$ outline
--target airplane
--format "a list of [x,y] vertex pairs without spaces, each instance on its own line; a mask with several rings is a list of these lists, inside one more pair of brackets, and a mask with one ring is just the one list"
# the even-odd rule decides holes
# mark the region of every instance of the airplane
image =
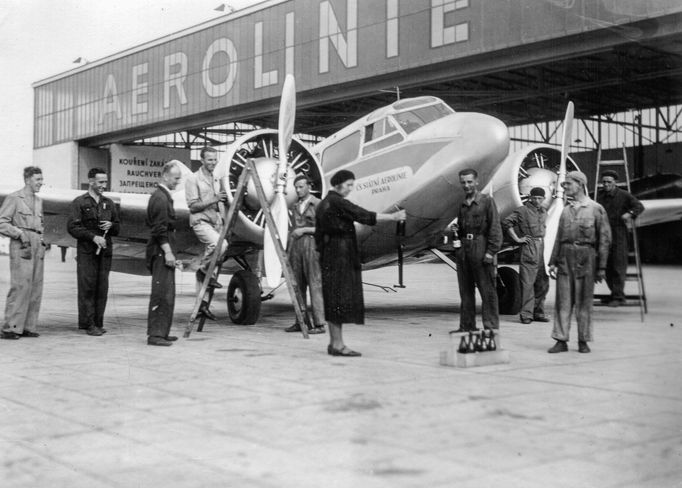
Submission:
[[[242,135],[226,148],[216,172],[222,179],[231,199],[247,159],[252,159],[269,201],[273,202],[280,192],[278,182],[284,180],[283,195],[287,207],[296,200],[293,182],[296,175],[305,174],[310,179],[313,193],[324,195],[332,175],[340,169],[349,169],[356,175],[355,188],[349,198],[367,209],[379,212],[392,212],[399,208],[407,210],[404,235],[396,235],[396,223],[384,222],[371,227],[358,225],[357,234],[364,270],[398,264],[402,269],[403,261],[438,247],[444,231],[457,215],[457,203],[464,197],[457,174],[464,168],[476,168],[482,190],[493,195],[502,219],[522,204],[531,187],[540,186],[555,198],[560,191],[559,178],[569,170],[580,169],[567,154],[568,145],[560,149],[547,144],[533,144],[509,155],[509,133],[505,124],[497,118],[481,113],[455,111],[439,98],[423,96],[403,99],[374,111],[350,124],[311,148],[292,135],[283,145],[278,129],[260,129]],[[251,184],[240,212],[227,255],[239,266],[230,281],[227,292],[227,307],[231,321],[238,324],[251,324],[257,322],[264,297],[260,278],[259,254],[264,248],[264,215]],[[122,224],[119,236],[114,239],[113,271],[146,275],[143,260],[148,231],[144,224],[148,195],[108,192],[107,196],[119,204]],[[44,190],[40,194],[44,204],[46,242],[63,247],[74,247],[75,243],[65,230],[69,204],[82,190]],[[176,232],[180,259],[185,262],[196,262],[203,249],[188,226],[189,214],[182,185],[173,196],[180,223]],[[502,314],[516,314],[520,305],[520,289],[517,271],[510,267],[498,267],[498,290]],[[666,202],[669,220],[679,218],[682,211],[682,198]],[[545,204],[551,211],[557,199],[548,197]],[[289,100],[282,110],[294,111]],[[0,204],[9,192],[0,190]],[[646,210],[637,223],[646,222]],[[282,175],[281,160],[287,165]],[[280,145],[287,148],[280,155]],[[287,122],[293,125],[293,114]],[[184,166],[185,175],[191,171]]]

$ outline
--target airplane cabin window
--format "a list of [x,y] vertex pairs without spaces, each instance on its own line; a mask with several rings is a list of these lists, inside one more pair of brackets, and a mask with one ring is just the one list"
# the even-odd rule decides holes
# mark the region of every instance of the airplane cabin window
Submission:
[[363,155],[366,155],[384,148],[391,146],[400,142],[403,140],[403,135],[394,128],[391,134],[387,134],[386,137],[365,144],[363,151]]
[[361,131],[356,131],[326,148],[322,154],[321,163],[325,173],[352,161],[358,157],[359,149],[362,140]]
[[424,125],[451,114],[453,111],[443,104],[434,104],[395,114],[394,116],[405,132],[409,134]]

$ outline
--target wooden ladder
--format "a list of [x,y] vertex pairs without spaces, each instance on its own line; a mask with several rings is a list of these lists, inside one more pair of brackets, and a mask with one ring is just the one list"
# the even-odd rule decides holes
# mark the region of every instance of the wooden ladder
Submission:
[[[628,255],[629,265],[634,263],[634,271],[627,271],[625,281],[637,281],[638,291],[636,295],[631,294],[625,296],[627,305],[638,305],[640,309],[640,315],[641,321],[644,321],[644,316],[648,311],[647,301],[643,277],[641,260],[635,220],[634,218],[628,228],[630,242]],[[596,201],[597,196],[597,192],[600,185],[600,176],[602,167],[618,168],[622,168],[625,178],[627,191],[630,193],[631,189],[627,156],[625,145],[623,143],[622,150],[622,159],[614,160],[602,160],[602,155],[601,146],[598,150],[594,195]],[[600,300],[610,297],[609,295],[601,294],[593,297]]]
[[[238,181],[232,204],[227,206],[223,218],[224,223],[219,236],[218,243],[226,239],[229,245],[232,236],[234,227],[246,193],[249,179],[253,181],[265,220],[275,245],[275,250],[280,261],[294,309],[298,323],[301,324],[301,331],[304,338],[308,338],[308,327],[311,323],[304,301],[282,243],[260,180],[252,159],[248,159]],[[217,265],[220,244],[218,244],[206,271],[204,280],[195,300],[193,310],[183,336],[185,338],[190,337],[203,300],[208,292],[208,305],[212,299],[214,289],[209,286],[210,280],[213,276]],[[205,319],[202,313],[200,327]]]

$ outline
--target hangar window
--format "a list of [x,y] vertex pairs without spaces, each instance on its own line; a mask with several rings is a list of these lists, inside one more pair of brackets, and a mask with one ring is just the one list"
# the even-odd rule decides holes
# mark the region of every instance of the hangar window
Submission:
[[361,131],[356,131],[334,143],[327,147],[322,154],[321,164],[325,171],[330,171],[340,166],[350,162],[357,158],[361,141]]
[[452,109],[441,103],[426,106],[395,114],[394,116],[404,131],[408,134],[425,125],[436,120],[444,117],[453,113]]

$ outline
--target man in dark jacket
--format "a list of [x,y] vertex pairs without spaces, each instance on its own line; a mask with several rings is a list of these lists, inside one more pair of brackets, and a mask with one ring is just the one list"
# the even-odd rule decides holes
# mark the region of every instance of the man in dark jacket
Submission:
[[100,336],[106,331],[103,327],[103,318],[107,302],[110,271],[113,251],[111,237],[118,235],[120,228],[119,213],[113,201],[103,195],[108,185],[107,173],[103,169],[93,168],[88,172],[89,184],[89,191],[72,201],[67,227],[69,234],[77,240],[77,270],[79,329],[85,329],[88,335]]
[[174,160],[167,163],[163,167],[161,180],[157,188],[150,198],[147,209],[147,224],[151,229],[150,237],[146,249],[147,267],[152,272],[152,284],[148,315],[148,345],[161,346],[169,346],[178,338],[169,334],[174,314],[176,253],[175,246],[175,225],[176,220],[171,193],[179,184],[181,176],[180,162]]
[[608,260],[606,266],[606,282],[611,292],[611,296],[608,302],[609,306],[617,307],[625,303],[624,284],[626,276],[628,263],[628,225],[634,225],[634,219],[643,212],[644,208],[640,201],[626,191],[617,187],[618,174],[612,170],[607,170],[602,173],[603,188],[597,196],[597,202],[603,206],[608,216],[612,237]]
[[457,227],[463,245],[456,254],[459,289],[461,301],[460,326],[457,332],[464,332],[476,330],[475,290],[477,286],[482,299],[482,320],[485,329],[499,329],[498,300],[495,275],[495,257],[501,248],[503,237],[497,208],[493,198],[478,191],[478,173],[472,169],[466,169],[459,173],[460,183],[466,196],[459,207]]

